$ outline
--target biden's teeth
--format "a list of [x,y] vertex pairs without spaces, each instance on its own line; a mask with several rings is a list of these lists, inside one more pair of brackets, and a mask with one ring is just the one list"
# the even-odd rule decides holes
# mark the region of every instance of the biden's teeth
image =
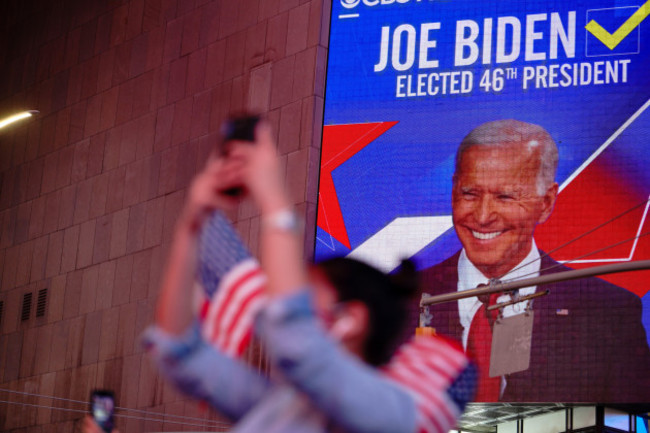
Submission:
[[502,232],[498,231],[500,232],[483,233],[475,231],[472,231],[472,235],[476,238],[482,240],[488,240],[493,239],[500,235]]

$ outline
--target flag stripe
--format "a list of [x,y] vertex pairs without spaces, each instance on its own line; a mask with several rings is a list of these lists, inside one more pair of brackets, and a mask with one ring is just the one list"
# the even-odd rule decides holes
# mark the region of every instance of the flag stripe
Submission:
[[219,319],[222,323],[221,331],[217,336],[217,343],[221,347],[225,347],[228,336],[228,330],[233,322],[237,320],[237,317],[243,302],[248,298],[250,294],[260,290],[261,286],[265,283],[265,278],[260,272],[248,274],[246,278],[239,281],[237,285],[231,289],[233,293],[228,300],[228,305],[222,308],[222,312]]
[[217,297],[215,300],[216,304],[214,313],[216,317],[223,317],[226,311],[230,308],[233,297],[237,295],[239,287],[246,283],[249,278],[261,274],[259,267],[258,269],[250,270],[240,277],[231,285],[224,280],[217,291]]
[[262,290],[266,280],[257,261],[253,259],[248,259],[239,263],[222,278],[216,291],[209,302],[209,306],[202,330],[204,337],[218,348],[228,354],[234,356],[239,356],[245,349],[252,336],[253,319],[263,304],[262,300],[265,298]]
[[396,382],[406,388],[414,397],[418,403],[417,407],[419,408],[420,415],[429,420],[435,425],[436,431],[440,431],[444,425],[453,423],[454,417],[449,407],[439,397],[446,391],[442,389],[433,390],[427,388],[430,378],[426,376],[416,375],[402,368],[401,370],[392,371],[390,375]]
[[230,321],[225,322],[226,328],[223,337],[223,346],[228,350],[233,349],[238,346],[237,342],[241,337],[241,329],[252,327],[254,317],[250,314],[251,310],[251,307],[255,306],[255,301],[259,301],[263,292],[263,288],[261,284],[256,286],[245,298],[238,303],[236,312]]
[[440,424],[436,417],[431,414],[424,402],[419,402],[417,406],[419,410],[418,415],[418,423],[421,428],[425,431],[429,433],[447,433],[449,429],[444,429],[443,425]]
[[396,361],[409,364],[415,361],[419,362],[423,364],[423,368],[430,369],[440,374],[450,378],[459,372],[459,370],[465,366],[467,362],[464,354],[457,354],[447,351],[441,351],[438,347],[433,350],[427,350],[423,348],[406,347],[403,352],[398,355]]
[[266,297],[264,295],[253,300],[242,319],[237,325],[233,332],[233,337],[230,341],[229,345],[227,349],[234,355],[240,355],[247,348],[243,341],[249,342],[253,332],[253,324],[256,314],[263,306],[266,301]]
[[468,364],[467,358],[459,348],[438,337],[421,337],[413,340],[400,349],[384,372],[414,397],[417,403],[418,415],[418,426],[421,431],[432,433],[446,433],[454,424],[456,419],[460,414],[460,410],[450,397],[448,393],[449,388],[459,374]]
[[436,391],[426,389],[427,376],[417,375],[400,374],[396,372],[392,377],[397,382],[408,389],[412,394],[417,402],[419,422],[427,426],[427,430],[446,433],[451,426],[455,421],[458,411],[454,410],[455,405],[446,398],[446,389],[439,389]]

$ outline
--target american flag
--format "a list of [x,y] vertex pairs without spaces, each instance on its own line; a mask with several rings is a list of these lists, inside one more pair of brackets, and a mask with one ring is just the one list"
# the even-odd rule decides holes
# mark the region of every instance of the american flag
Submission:
[[202,309],[204,315],[202,330],[204,338],[223,352],[234,357],[239,357],[245,350],[252,335],[253,324],[255,316],[264,303],[265,297],[263,291],[266,279],[257,261],[253,259],[246,259],[225,275],[211,299],[205,299]]
[[202,333],[205,339],[230,356],[239,357],[245,350],[250,340],[255,316],[263,305],[265,297],[263,291],[266,280],[258,262],[251,256],[226,218],[218,211],[206,224],[202,232],[199,250],[199,263],[198,276],[202,287],[200,315],[202,319]]
[[[238,357],[244,352],[252,336],[254,319],[265,303],[264,287],[266,280],[258,262],[248,253],[227,220],[220,214],[216,214],[205,227],[200,247],[199,278],[204,290],[204,297],[201,311],[203,337],[220,350],[234,357]],[[473,395],[476,378],[476,369],[469,362],[462,349],[455,343],[437,336],[419,336],[401,347],[387,366],[382,370],[385,375],[405,389],[415,399],[418,410],[418,433],[446,433],[454,426],[466,403]]]
[[456,343],[441,337],[433,336],[418,336],[400,348],[383,371],[389,377],[401,386],[414,397],[418,410],[418,433],[445,433],[454,427],[466,404],[473,396],[477,377],[476,368],[471,364],[461,348]]

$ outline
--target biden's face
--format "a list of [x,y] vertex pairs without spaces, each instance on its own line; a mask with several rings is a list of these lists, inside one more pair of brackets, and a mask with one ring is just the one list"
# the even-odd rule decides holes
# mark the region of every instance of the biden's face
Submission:
[[557,191],[557,183],[550,187],[543,195],[539,195],[536,186],[536,181],[540,163],[538,148],[529,149],[525,144],[517,143],[499,147],[471,147],[464,152],[455,175],[452,193],[452,211],[454,227],[470,261],[488,278],[501,277],[522,261],[530,251],[535,227],[539,223],[544,221],[551,213]]

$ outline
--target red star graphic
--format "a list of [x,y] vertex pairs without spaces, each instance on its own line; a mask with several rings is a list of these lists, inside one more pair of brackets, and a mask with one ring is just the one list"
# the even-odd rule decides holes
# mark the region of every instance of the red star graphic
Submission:
[[397,123],[393,122],[386,122],[324,126],[321,159],[321,174],[319,190],[319,204],[317,220],[317,225],[349,249],[350,244],[332,176],[333,171]]

